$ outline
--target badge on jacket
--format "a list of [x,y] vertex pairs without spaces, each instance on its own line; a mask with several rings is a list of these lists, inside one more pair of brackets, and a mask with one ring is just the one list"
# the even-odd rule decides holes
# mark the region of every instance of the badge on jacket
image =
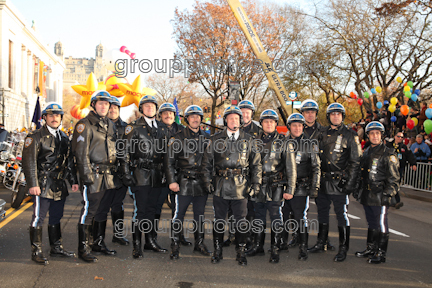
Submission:
[[390,161],[396,164],[397,163],[397,159],[396,156],[392,155],[390,157]]
[[132,131],[133,127],[130,125],[128,125],[125,129],[125,135],[127,135]]
[[27,137],[25,141],[25,148],[29,147],[32,143],[33,141],[33,139],[29,137]]
[[76,129],[78,133],[82,133],[83,132],[85,128],[85,124],[81,123],[82,124],[77,125]]

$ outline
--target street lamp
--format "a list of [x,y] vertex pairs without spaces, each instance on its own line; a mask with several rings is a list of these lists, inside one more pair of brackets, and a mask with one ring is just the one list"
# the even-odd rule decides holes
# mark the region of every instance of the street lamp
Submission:
[[1,103],[2,107],[2,123],[5,127],[5,102],[4,98],[5,100],[4,94],[5,92],[9,92],[12,91],[8,88],[0,88],[1,93],[2,92],[1,96],[2,94],[2,99]]

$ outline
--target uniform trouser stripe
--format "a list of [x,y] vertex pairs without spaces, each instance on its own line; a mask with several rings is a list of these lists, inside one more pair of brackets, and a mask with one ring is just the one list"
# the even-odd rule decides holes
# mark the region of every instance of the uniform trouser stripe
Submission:
[[137,206],[135,193],[131,193],[132,197],[133,196],[134,201],[134,205],[133,220],[135,221],[137,217],[137,210],[138,210]]
[[386,211],[387,207],[386,206],[382,206],[381,210],[380,219],[381,232],[383,233],[387,233],[387,231],[385,223],[385,219]]
[[305,208],[303,212],[303,218],[305,227],[308,227],[307,218],[307,216],[309,208],[309,196],[307,196],[306,199]]
[[346,221],[346,226],[350,226],[350,222],[347,214],[347,210],[349,203],[349,195],[346,195],[346,204],[344,206],[344,210],[343,214]]
[[179,203],[178,198],[178,194],[176,194],[175,197],[175,210],[173,220],[178,218]]
[[87,187],[88,186],[84,185],[83,193],[84,207],[84,211],[82,217],[81,215],[81,219],[80,224],[85,224],[86,217],[88,213],[89,203],[87,195]]
[[40,208],[40,196],[35,196],[35,200],[34,205],[35,206],[34,211],[35,217],[33,222],[32,223],[32,227],[37,227],[38,222],[40,217],[39,218]]

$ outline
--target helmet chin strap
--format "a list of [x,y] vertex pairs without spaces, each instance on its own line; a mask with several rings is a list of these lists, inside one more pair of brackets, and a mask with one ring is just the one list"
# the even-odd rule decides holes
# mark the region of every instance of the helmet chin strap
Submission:
[[156,114],[155,114],[151,117],[150,117],[143,113],[143,115],[147,118],[152,119],[156,117]]

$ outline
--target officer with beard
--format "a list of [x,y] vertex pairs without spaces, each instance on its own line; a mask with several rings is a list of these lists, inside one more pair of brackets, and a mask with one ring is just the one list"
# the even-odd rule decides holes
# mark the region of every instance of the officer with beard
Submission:
[[252,137],[239,129],[243,122],[243,118],[241,110],[236,106],[231,106],[225,109],[223,116],[224,124],[227,127],[221,132],[212,136],[209,147],[204,154],[203,165],[202,164],[204,174],[203,181],[209,194],[215,193],[213,200],[213,205],[215,216],[213,231],[214,252],[211,261],[216,264],[223,258],[222,253],[222,248],[225,223],[229,207],[231,208],[235,222],[235,228],[237,247],[236,246],[237,255],[236,259],[240,265],[247,265],[247,261],[245,253],[246,249],[246,244],[247,230],[245,218],[247,214],[247,201],[248,195],[255,196],[260,192],[262,166],[260,154],[258,153],[256,145],[251,141]]
[[359,174],[359,169],[361,153],[361,148],[358,136],[353,130],[347,128],[343,123],[345,116],[345,108],[339,103],[332,103],[327,108],[326,114],[330,125],[322,130],[322,134],[320,144],[320,154],[322,174],[320,189],[316,201],[318,212],[319,230],[317,243],[308,251],[314,253],[326,251],[326,243],[328,238],[329,224],[329,212],[332,201],[338,222],[339,238],[339,250],[334,259],[335,263],[345,261],[347,252],[349,248],[350,228],[350,222],[348,218],[347,212],[349,201],[349,194],[353,192],[356,188],[356,180]]
[[34,132],[29,134],[25,140],[23,152],[22,163],[23,170],[30,195],[33,195],[33,212],[32,221],[29,229],[32,252],[32,260],[39,264],[48,264],[48,261],[43,254],[42,247],[42,233],[43,223],[47,213],[49,210],[49,223],[48,228],[49,240],[51,248],[50,253],[51,257],[57,256],[74,257],[75,253],[64,250],[62,244],[62,238],[60,221],[63,216],[64,207],[68,191],[65,180],[67,178],[72,187],[72,191],[76,192],[79,188],[72,154],[69,153],[70,146],[70,142],[65,133],[61,131],[60,127],[64,112],[59,104],[54,102],[49,102],[41,113],[46,125]]
[[[107,216],[110,209],[111,209],[111,215],[113,227],[113,235],[112,242],[127,246],[129,242],[126,238],[122,237],[124,231],[120,231],[120,227],[124,227],[124,214],[123,203],[128,187],[122,185],[118,188],[114,189],[108,189],[105,193],[102,199],[95,217],[95,221],[103,223],[102,227],[106,227]],[[112,96],[112,102],[109,110],[108,117],[116,126],[118,133],[118,140],[123,137],[125,128],[128,124],[120,118],[120,102],[116,97]],[[116,177],[120,177],[117,172]],[[120,178],[117,182],[121,182]],[[106,234],[104,230],[102,234]]]
[[184,116],[187,124],[187,128],[178,133],[170,139],[168,150],[168,155],[164,158],[165,168],[169,189],[175,193],[175,205],[174,214],[171,227],[172,252],[170,256],[171,259],[178,259],[181,240],[183,233],[183,222],[185,214],[190,204],[193,203],[194,221],[194,228],[195,244],[194,251],[197,251],[206,256],[211,254],[204,243],[204,213],[208,195],[203,183],[201,167],[204,152],[208,145],[208,135],[200,129],[200,125],[203,118],[203,111],[198,105],[192,105],[186,108]]
[[80,183],[82,187],[83,207],[80,215],[78,227],[78,236],[79,240],[78,249],[78,256],[86,262],[96,262],[97,258],[91,254],[89,247],[89,242],[90,232],[93,228],[93,241],[92,250],[107,255],[115,255],[117,251],[108,249],[104,241],[106,225],[106,221],[93,221],[105,192],[110,189],[114,189],[121,186],[116,175],[116,150],[117,130],[113,122],[109,120],[107,116],[112,100],[111,95],[106,91],[101,90],[93,93],[90,104],[93,109],[87,116],[79,121],[75,127],[72,142],[72,151],[76,160],[76,165],[79,175]]
[[360,258],[369,257],[368,263],[375,264],[385,263],[386,259],[386,255],[389,237],[388,218],[388,210],[394,197],[399,190],[399,183],[400,179],[399,170],[399,162],[397,158],[395,150],[383,144],[383,138],[385,131],[384,125],[377,121],[373,121],[366,126],[365,132],[370,140],[371,144],[365,151],[361,161],[361,169],[360,192],[356,191],[352,194],[355,198],[359,199],[364,208],[368,224],[367,245],[365,251],[356,252],[355,255]]
[[139,111],[144,115],[126,127],[124,137],[127,147],[126,153],[121,158],[121,168],[124,184],[131,187],[135,207],[133,217],[134,224],[132,228],[133,240],[133,250],[132,254],[134,258],[142,258],[143,254],[141,244],[142,232],[145,232],[145,250],[153,250],[154,252],[165,253],[167,250],[159,245],[156,240],[157,236],[155,218],[157,204],[161,191],[162,186],[164,146],[167,140],[167,130],[164,124],[155,119],[158,103],[154,96],[147,95],[142,97],[139,103]]
[[[288,117],[287,123],[290,133],[288,137],[291,144],[295,141],[297,149],[294,155],[297,168],[297,176],[294,197],[286,200],[283,209],[283,216],[293,214],[296,226],[294,225],[295,233],[299,235],[299,251],[298,260],[307,260],[308,256],[307,246],[308,242],[308,223],[309,197],[316,198],[318,194],[321,173],[320,168],[320,161],[318,151],[318,141],[309,141],[303,131],[305,123],[305,119],[300,113],[294,113]],[[289,219],[284,219],[285,223]]]
[[[287,139],[284,135],[279,134],[276,129],[279,118],[278,114],[274,110],[266,109],[260,116],[260,123],[263,128],[263,132],[259,134],[258,138],[261,142],[262,184],[260,192],[254,204],[256,217],[253,222],[259,225],[253,225],[256,232],[254,247],[247,252],[247,256],[264,255],[264,247],[266,224],[266,216],[268,210],[271,220],[271,255],[269,261],[271,263],[279,263],[279,250],[281,233],[283,229],[282,203],[283,199],[292,199],[295,189],[297,176],[296,167],[293,150],[294,146],[288,144]],[[286,191],[283,186],[287,186]]]

